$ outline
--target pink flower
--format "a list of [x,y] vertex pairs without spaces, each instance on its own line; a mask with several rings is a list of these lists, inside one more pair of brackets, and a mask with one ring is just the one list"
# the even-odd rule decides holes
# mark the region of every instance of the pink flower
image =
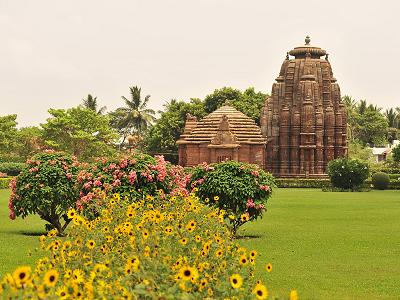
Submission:
[[97,187],[102,186],[102,182],[100,180],[96,179],[93,184],[93,185]]
[[271,188],[267,185],[260,185],[260,190],[264,190],[267,191]]
[[254,208],[255,206],[255,204],[252,199],[249,198],[246,204],[246,207],[249,208]]
[[117,179],[113,182],[112,186],[116,187],[114,186],[120,186],[121,185],[121,181],[118,179]]
[[66,176],[68,180],[71,180],[73,175],[71,174],[73,173],[67,173]]
[[14,210],[10,210],[9,213],[9,217],[11,220],[15,220],[16,216]]
[[259,172],[257,170],[253,170],[251,173],[252,175],[258,177],[259,176]]
[[131,171],[129,174],[128,179],[129,179],[129,183],[132,185],[134,184],[137,178],[137,175],[135,171]]
[[83,186],[83,188],[87,190],[91,188],[92,182],[90,181],[88,182],[86,182]]
[[119,164],[120,169],[121,168],[125,168],[128,164],[128,160],[126,159],[122,160],[121,160]]

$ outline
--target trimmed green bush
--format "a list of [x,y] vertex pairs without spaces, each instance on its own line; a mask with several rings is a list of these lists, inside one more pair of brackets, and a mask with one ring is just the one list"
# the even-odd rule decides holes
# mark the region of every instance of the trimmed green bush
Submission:
[[372,175],[372,183],[375,189],[384,190],[388,188],[390,181],[389,175],[383,172],[378,172]]
[[266,204],[272,192],[272,188],[276,186],[272,175],[264,171],[255,165],[247,164],[234,161],[227,161],[221,163],[209,165],[204,163],[193,169],[191,178],[189,183],[194,192],[199,196],[201,200],[210,205],[215,206],[227,213],[229,217],[229,222],[234,235],[240,226],[249,221],[254,220],[262,216]]
[[327,188],[331,186],[330,180],[328,179],[323,178],[319,179],[292,178],[277,178],[276,177],[275,182],[278,188]]
[[368,164],[356,159],[351,159],[341,158],[330,161],[328,165],[328,174],[332,183],[333,187],[338,188],[345,190],[350,190],[354,191],[361,187],[364,182],[369,176],[369,168]]
[[0,163],[0,173],[5,173],[9,176],[17,176],[26,166],[26,164],[25,163],[7,162],[2,162],[4,163]]

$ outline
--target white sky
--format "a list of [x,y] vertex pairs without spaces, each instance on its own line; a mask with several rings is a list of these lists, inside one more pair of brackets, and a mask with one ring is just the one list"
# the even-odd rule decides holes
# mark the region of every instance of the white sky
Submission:
[[217,88],[228,86],[243,89],[251,85],[264,92],[269,92],[287,51],[304,43],[304,37],[309,33],[312,45],[319,46],[328,51],[334,74],[341,87],[342,95],[349,94],[358,99],[363,98],[384,108],[400,106],[399,92],[400,50],[400,1],[338,1],[196,0],[135,0],[127,1],[74,0],[62,1],[52,0],[40,1],[0,0],[0,115],[17,113],[19,126],[38,125],[48,117],[47,108],[65,108],[78,105],[88,93],[97,96],[101,106],[106,105],[109,110],[123,105],[120,95],[128,96],[129,86],[140,85],[143,93],[151,95],[150,107],[161,110],[163,104],[173,98],[187,101],[193,97],[202,98]]

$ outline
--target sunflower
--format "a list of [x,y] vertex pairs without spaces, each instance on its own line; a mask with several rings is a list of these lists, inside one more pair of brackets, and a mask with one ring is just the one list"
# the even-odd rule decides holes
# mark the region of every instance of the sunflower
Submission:
[[252,250],[250,253],[250,257],[253,258],[255,258],[257,255],[257,251],[256,250]]
[[173,233],[173,229],[172,226],[167,226],[166,228],[165,226],[164,232],[168,235],[172,234]]
[[272,270],[272,264],[270,263],[268,263],[265,268],[266,268],[267,273],[268,272],[271,272]]
[[292,290],[290,293],[289,300],[298,300],[298,294],[296,290]]
[[182,238],[178,241],[183,245],[186,245],[188,241],[188,239],[186,238]]
[[247,265],[248,261],[247,256],[246,258],[246,254],[245,256],[244,254],[240,256],[239,260],[240,264],[244,266],[245,265]]
[[253,290],[253,294],[255,294],[256,298],[260,300],[265,299],[268,297],[268,291],[266,287],[262,284],[257,284]]
[[147,239],[149,236],[149,232],[147,230],[143,230],[142,235],[144,239]]
[[204,278],[200,280],[199,289],[201,290],[205,288],[208,284],[208,280]]
[[215,254],[217,258],[219,258],[223,256],[223,251],[221,249],[217,249],[219,250],[216,250]]
[[219,200],[219,196],[214,196],[214,200],[217,201]]
[[53,269],[50,270],[45,273],[43,280],[44,284],[48,287],[52,287],[56,284],[59,277],[59,274],[57,270]]
[[242,277],[238,274],[233,274],[229,279],[230,282],[232,287],[235,289],[237,289],[241,287],[243,283],[243,281]]
[[94,248],[96,244],[94,240],[88,240],[86,244],[86,245],[89,249],[93,249]]
[[197,269],[187,266],[185,266],[181,268],[179,272],[179,277],[185,281],[194,279],[194,280],[198,278],[198,273]]
[[57,289],[56,294],[59,298],[60,299],[67,299],[69,297],[68,292],[68,288],[66,286],[62,286]]
[[73,219],[76,215],[76,213],[75,209],[69,209],[67,213],[67,217],[70,219]]
[[201,237],[198,235],[195,236],[195,241],[197,242],[201,242]]
[[242,222],[246,222],[249,221],[249,215],[247,213],[243,213],[245,214],[242,214],[240,218]]
[[83,271],[79,269],[75,269],[74,271],[73,269],[72,276],[73,282],[79,284],[79,283],[83,283],[84,281],[84,275]]
[[31,268],[32,267],[26,266],[20,266],[22,267],[18,267],[13,273],[13,278],[17,286],[21,286],[25,284],[30,280]]
[[109,236],[106,236],[106,240],[109,244],[110,243],[115,239],[110,235],[107,235]]

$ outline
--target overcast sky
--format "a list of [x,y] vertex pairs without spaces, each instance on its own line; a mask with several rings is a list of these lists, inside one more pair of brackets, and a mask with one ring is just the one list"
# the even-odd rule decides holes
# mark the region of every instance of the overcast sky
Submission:
[[142,93],[151,95],[150,107],[161,110],[163,104],[173,98],[187,101],[195,97],[202,98],[217,88],[228,86],[244,89],[250,86],[269,93],[287,51],[304,43],[304,37],[309,33],[312,44],[327,50],[334,73],[341,87],[342,95],[348,94],[358,99],[365,99],[384,108],[400,106],[400,16],[400,1],[337,1],[197,0],[122,1],[54,0],[40,1],[0,0],[0,115],[17,113],[19,126],[38,125],[48,117],[47,108],[65,108],[75,106],[89,93],[98,97],[99,102],[110,110],[123,105],[120,96],[129,94],[129,86],[137,85],[142,87]]

